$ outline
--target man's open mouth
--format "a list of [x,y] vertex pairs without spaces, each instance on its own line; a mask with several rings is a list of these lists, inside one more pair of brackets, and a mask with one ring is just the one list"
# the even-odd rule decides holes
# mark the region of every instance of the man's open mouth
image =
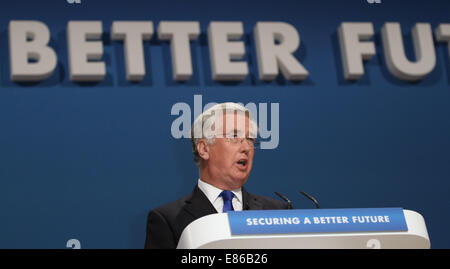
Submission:
[[248,162],[246,159],[241,159],[236,163],[243,168],[245,168],[247,166]]

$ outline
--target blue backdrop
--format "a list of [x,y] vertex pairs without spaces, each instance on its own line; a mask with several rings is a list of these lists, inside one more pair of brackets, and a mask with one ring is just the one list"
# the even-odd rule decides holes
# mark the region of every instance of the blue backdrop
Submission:
[[[144,1],[138,0],[116,1],[82,0],[80,4],[68,4],[66,0],[39,1],[17,0],[1,4],[0,17],[0,248],[66,248],[66,241],[73,238],[80,241],[82,248],[142,248],[144,244],[146,217],[149,210],[190,193],[198,177],[188,139],[173,139],[170,129],[172,121],[176,119],[170,112],[176,102],[185,102],[193,106],[194,94],[201,94],[204,102],[280,103],[280,143],[276,149],[256,151],[253,171],[247,184],[249,192],[274,197],[273,190],[289,196],[296,208],[312,208],[313,204],[296,192],[301,189],[316,197],[324,208],[375,207],[401,207],[420,212],[425,218],[433,248],[450,248],[448,225],[450,221],[450,66],[447,43],[436,43],[437,63],[435,69],[421,82],[407,83],[392,77],[386,66],[380,31],[385,22],[400,21],[408,55],[412,55],[411,28],[418,22],[430,22],[434,30],[440,23],[450,23],[450,2],[446,0],[418,0],[402,1],[382,0],[382,4],[369,4],[364,0],[337,1],[333,0],[309,1],[280,0],[246,1],[189,0]],[[123,43],[110,40],[110,27],[113,20],[152,20],[156,27],[161,20],[195,20],[200,22],[201,37],[191,43],[194,74],[189,82],[179,83],[172,80],[170,43],[157,41],[156,34],[144,45],[147,74],[141,83],[128,83],[125,77]],[[51,30],[51,44],[58,56],[58,64],[53,76],[40,83],[13,83],[9,77],[8,24],[10,20],[40,20]],[[310,73],[308,79],[300,83],[289,82],[281,76],[269,83],[258,80],[253,28],[257,21],[282,21],[292,24],[300,34],[302,43],[295,55]],[[70,82],[67,58],[66,28],[68,20],[102,20],[105,34],[103,39],[107,76],[101,83],[79,84]],[[241,83],[220,83],[212,81],[206,31],[210,21],[242,21],[244,25],[246,50],[245,60],[249,63],[250,75]],[[337,35],[340,22],[373,22],[375,30],[376,55],[365,64],[365,74],[359,81],[349,82],[344,79]]]

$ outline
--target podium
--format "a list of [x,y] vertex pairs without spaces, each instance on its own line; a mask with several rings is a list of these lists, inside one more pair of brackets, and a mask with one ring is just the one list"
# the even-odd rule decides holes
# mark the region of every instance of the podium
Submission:
[[397,217],[388,215],[383,207],[377,211],[366,209],[332,209],[244,211],[212,214],[198,219],[187,226],[181,236],[177,248],[182,249],[364,249],[370,248],[403,249],[430,249],[430,242],[424,219],[418,212],[397,208]]

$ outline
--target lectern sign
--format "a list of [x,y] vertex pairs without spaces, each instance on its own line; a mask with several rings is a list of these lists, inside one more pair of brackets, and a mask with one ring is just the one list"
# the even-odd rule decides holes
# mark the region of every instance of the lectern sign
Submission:
[[407,231],[408,229],[402,208],[363,208],[359,209],[324,209],[302,210],[257,210],[228,212],[228,217],[232,235],[247,234],[278,234],[301,233],[319,233],[324,232],[328,233],[339,232],[363,232],[372,231],[377,232],[388,231]]

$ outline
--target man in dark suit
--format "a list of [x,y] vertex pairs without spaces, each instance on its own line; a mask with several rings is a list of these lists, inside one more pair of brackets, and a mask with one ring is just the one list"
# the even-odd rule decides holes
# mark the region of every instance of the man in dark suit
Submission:
[[257,129],[256,122],[251,118],[250,113],[245,107],[234,103],[222,103],[214,106],[207,110],[196,119],[192,127],[191,136],[194,160],[199,169],[200,178],[192,193],[188,196],[150,211],[148,215],[145,248],[176,248],[180,237],[185,227],[195,220],[206,215],[234,210],[255,210],[278,209],[288,209],[288,205],[280,201],[248,193],[243,187],[249,177],[252,166]]

